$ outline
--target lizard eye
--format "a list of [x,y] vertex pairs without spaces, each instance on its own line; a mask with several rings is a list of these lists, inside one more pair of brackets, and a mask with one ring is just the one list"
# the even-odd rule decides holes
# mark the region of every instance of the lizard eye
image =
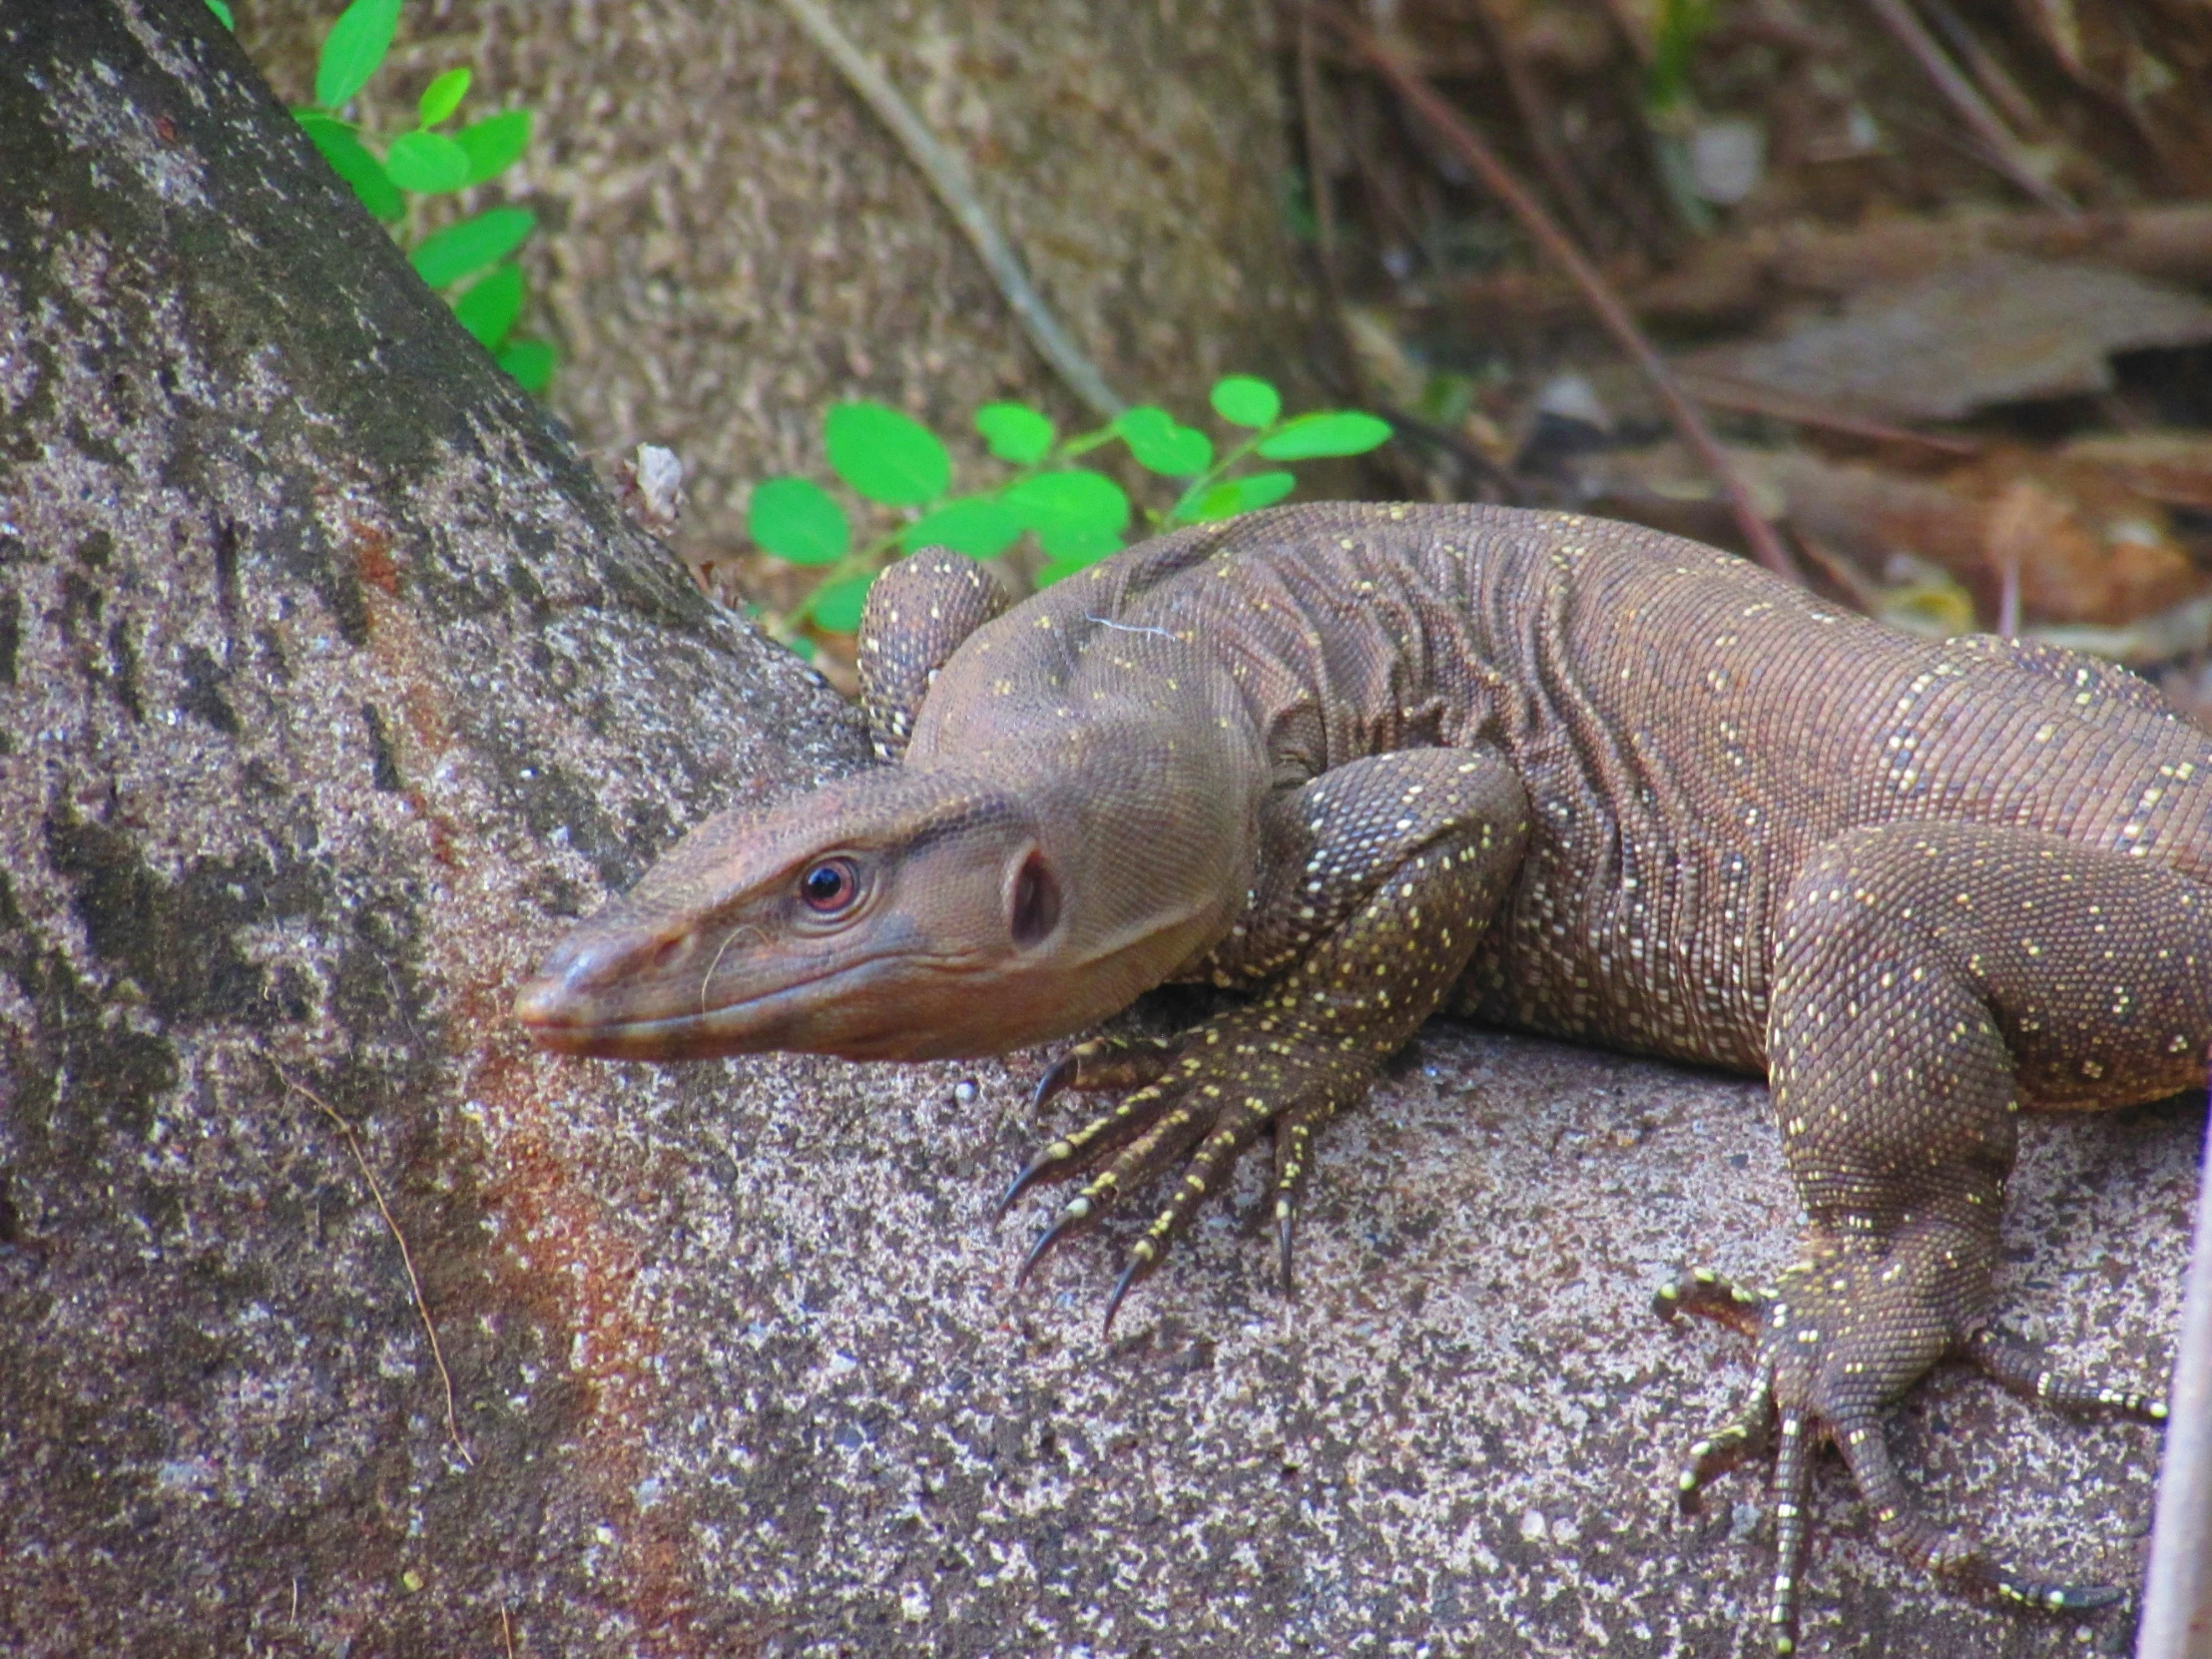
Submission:
[[833,916],[848,908],[858,892],[857,870],[850,858],[834,857],[823,860],[809,867],[800,878],[800,893],[808,908],[818,915]]

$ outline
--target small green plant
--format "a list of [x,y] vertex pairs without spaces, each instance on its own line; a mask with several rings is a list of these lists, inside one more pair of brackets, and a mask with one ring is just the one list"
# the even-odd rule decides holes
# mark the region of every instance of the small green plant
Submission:
[[[389,139],[380,158],[357,127],[340,114],[380,68],[392,42],[402,0],[353,0],[333,22],[320,47],[312,104],[291,111],[311,143],[375,218],[392,227],[421,278],[445,298],[464,327],[528,390],[543,391],[558,360],[550,341],[512,336],[527,296],[524,273],[510,258],[536,226],[535,215],[521,208],[496,207],[427,235],[420,234],[417,198],[456,192],[487,182],[517,162],[529,144],[531,113],[520,107],[445,132],[471,87],[471,70],[458,66],[436,76],[419,96],[416,127]],[[227,28],[234,24],[228,4],[208,1]]]
[[826,414],[823,439],[830,470],[856,495],[900,517],[898,525],[857,546],[845,509],[824,486],[801,476],[765,480],[751,494],[747,527],[770,556],[823,573],[799,604],[769,622],[776,635],[806,653],[803,626],[837,635],[856,629],[867,589],[893,552],[940,544],[983,560],[1003,554],[1027,533],[1045,556],[1036,584],[1046,586],[1119,549],[1135,513],[1128,495],[1115,480],[1076,462],[1118,439],[1144,470],[1182,485],[1171,505],[1144,515],[1158,530],[1219,519],[1274,504],[1290,494],[1298,481],[1289,469],[1256,470],[1258,461],[1288,462],[1365,453],[1389,438],[1390,426],[1367,412],[1328,409],[1283,419],[1278,389],[1258,376],[1232,375],[1216,382],[1210,396],[1215,414],[1239,435],[1218,457],[1214,439],[1154,406],[1133,407],[1099,428],[1061,439],[1048,416],[1023,404],[993,401],[977,409],[973,422],[990,454],[1013,470],[992,487],[953,496],[951,459],[943,443],[923,425],[883,404],[864,400],[836,403]]
[[1643,110],[1653,136],[1660,180],[1679,222],[1695,235],[1710,235],[1716,226],[1712,211],[1698,194],[1688,140],[1698,118],[1690,74],[1697,47],[1718,20],[1718,0],[1659,0],[1652,36],[1652,56],[1645,75]]
[[1688,104],[1691,98],[1690,71],[1695,49],[1717,20],[1718,0],[1659,0],[1652,36],[1652,56],[1645,75],[1644,103],[1648,112],[1668,113]]

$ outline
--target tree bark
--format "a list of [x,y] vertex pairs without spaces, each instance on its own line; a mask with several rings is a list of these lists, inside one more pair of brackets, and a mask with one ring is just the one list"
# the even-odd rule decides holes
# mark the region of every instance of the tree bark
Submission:
[[[287,1638],[320,1650],[496,1651],[501,1607],[561,1652],[656,1621],[669,1584],[643,1539],[600,1545],[596,1530],[635,1513],[636,1443],[604,1425],[638,1408],[657,1339],[632,1290],[645,1258],[605,1217],[625,1195],[505,1018],[511,983],[552,931],[716,804],[850,766],[863,753],[850,719],[805,667],[707,604],[661,547],[625,524],[542,409],[491,365],[317,158],[201,1],[54,6],[0,6],[0,1272],[11,1316],[1,1330],[0,1645],[17,1652],[227,1652]],[[452,1385],[455,1432],[394,1234],[405,1238]]]
[[[1668,1341],[1643,1310],[1657,1276],[1686,1257],[1758,1278],[1785,1262],[1795,1209],[1757,1087],[1547,1045],[1429,1032],[1392,1083],[1324,1140],[1295,1303],[1277,1298],[1266,1231],[1217,1208],[1101,1345],[1102,1258],[1078,1249],[1019,1300],[1007,1288],[1030,1228],[991,1222],[994,1187],[1038,1138],[1021,1101],[1037,1062],[873,1068],[775,1057],[666,1070],[534,1055],[506,1016],[513,982],[562,927],[702,815],[858,765],[855,724],[802,666],[699,598],[669,555],[625,524],[541,410],[494,370],[320,164],[199,0],[0,0],[0,1647],[21,1654],[831,1653],[1736,1652],[1753,1636],[1765,1566],[1724,1499],[1699,1526],[1671,1526],[1663,1499],[1684,1441],[1736,1402],[1743,1355],[1717,1338]],[[2155,1372],[2173,1321],[2196,1126],[2176,1108],[2027,1131],[2005,1291],[2076,1364]],[[2041,1565],[2131,1583],[2149,1503],[2147,1436],[2050,1422],[1945,1378],[1902,1413],[1896,1440],[1937,1507]],[[1962,1602],[1881,1562],[1831,1483],[1808,1637],[1847,1633],[1893,1655],[2075,1650],[2068,1632]]]

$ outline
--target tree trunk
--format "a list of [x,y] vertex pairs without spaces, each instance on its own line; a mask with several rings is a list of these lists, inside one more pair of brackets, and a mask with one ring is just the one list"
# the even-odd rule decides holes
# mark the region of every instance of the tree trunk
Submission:
[[[311,153],[200,0],[0,0],[0,1646],[18,1654],[1267,1653],[1432,1648],[1557,1654],[1735,1651],[1763,1576],[1729,1515],[1675,1529],[1661,1499],[1684,1441],[1741,1390],[1740,1350],[1664,1339],[1642,1310],[1658,1272],[1689,1255],[1755,1275],[1784,1261],[1794,1209],[1758,1088],[1550,1046],[1431,1032],[1390,1087],[1325,1138],[1295,1304],[1272,1290],[1269,1240],[1218,1209],[1100,1344],[1104,1260],[1079,1249],[1019,1300],[1007,1288],[1029,1226],[991,1224],[993,1188],[1037,1138],[1021,1099],[1036,1063],[878,1068],[773,1058],[665,1070],[534,1055],[506,1015],[513,982],[561,928],[704,813],[857,765],[855,725],[796,661],[705,604],[664,551],[625,525],[541,411],[491,367]],[[2008,1285],[2080,1362],[2154,1369],[2173,1318],[2194,1126],[2176,1109],[2029,1133],[2014,1230],[2037,1276]],[[2149,1498],[2146,1436],[2057,1425],[1945,1382],[1896,1436],[1937,1505],[2048,1565],[2128,1583]],[[2074,1650],[2067,1634],[1945,1596],[1846,1542],[1820,1556],[1810,1637],[1845,1628],[1892,1655]],[[2039,1237],[2061,1195],[2075,1224]]]
[[[679,1094],[646,1078],[615,1151],[506,1019],[511,984],[552,931],[715,805],[851,766],[863,753],[849,717],[798,661],[711,608],[662,548],[625,524],[543,411],[490,364],[319,161],[204,4],[9,4],[0,8],[0,1645],[17,1652],[238,1652],[252,1642],[496,1653],[501,1608],[555,1652],[663,1620],[691,1572],[633,1526],[659,1331],[643,1238],[609,1217],[659,1215],[655,1146],[626,1139]],[[454,1419],[407,1283],[404,1237],[451,1381]]]

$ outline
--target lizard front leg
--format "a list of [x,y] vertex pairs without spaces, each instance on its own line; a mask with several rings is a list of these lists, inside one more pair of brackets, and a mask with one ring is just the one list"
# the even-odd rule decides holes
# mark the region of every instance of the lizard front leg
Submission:
[[1527,831],[1527,801],[1517,774],[1495,753],[1429,749],[1374,757],[1337,769],[1271,803],[1262,858],[1245,912],[1222,943],[1189,976],[1253,987],[1254,996],[1166,1042],[1082,1044],[1039,1087],[1136,1087],[1113,1110],[1051,1145],[1014,1180],[1006,1205],[1037,1181],[1089,1177],[1030,1252],[1023,1275],[1055,1244],[1094,1227],[1128,1192],[1187,1158],[1178,1190],[1135,1244],[1108,1311],[1108,1323],[1129,1288],[1158,1267],[1174,1237],[1264,1128],[1277,1135],[1277,1224],[1286,1255],[1298,1191],[1311,1164],[1310,1139],[1320,1121],[1364,1097],[1379,1066],[1431,1014],[1462,971],[1516,871]]
[[1746,1293],[1707,1273],[1661,1290],[1660,1310],[1714,1317],[1754,1338],[1759,1375],[1752,1410],[1696,1447],[1681,1486],[1687,1507],[1704,1481],[1775,1435],[1778,1566],[1770,1615],[1778,1651],[1794,1650],[1812,1440],[1837,1443],[1889,1549],[1958,1583],[2050,1609],[2097,1606],[2119,1592],[2067,1586],[1997,1565],[1975,1545],[1942,1533],[1917,1513],[1886,1446],[1882,1411],[1942,1357],[1964,1357],[2007,1386],[2064,1407],[2108,1406],[2156,1421],[2163,1409],[2141,1393],[2062,1380],[1987,1324],[2002,1205],[2021,1106],[2119,1107],[2194,1086],[2212,1030],[2212,891],[2144,858],[2088,849],[2036,830],[1912,822],[1856,831],[1816,853],[1794,885],[1782,916],[1769,1028],[1770,1082],[1786,1155],[1813,1223],[1800,1258],[1770,1293]]

